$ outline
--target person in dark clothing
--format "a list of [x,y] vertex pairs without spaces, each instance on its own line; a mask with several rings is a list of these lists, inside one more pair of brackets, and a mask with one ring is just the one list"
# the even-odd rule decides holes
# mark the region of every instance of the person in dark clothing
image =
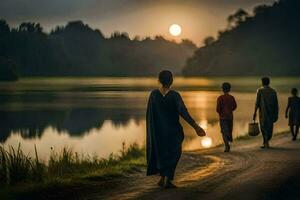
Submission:
[[298,90],[295,88],[293,88],[291,92],[292,93],[292,97],[289,97],[288,100],[288,104],[286,110],[286,118],[290,119],[289,120],[289,124],[292,135],[292,139],[294,142],[297,138],[297,136],[299,131],[300,121],[300,99],[298,96]]
[[225,147],[224,153],[225,152],[229,152],[230,150],[230,144],[233,140],[232,136],[233,124],[233,112],[237,107],[237,105],[234,97],[233,96],[229,94],[231,87],[230,83],[226,82],[222,84],[222,89],[224,93],[224,94],[218,97],[217,102],[217,106],[216,111],[217,111],[219,115],[221,131]]
[[260,148],[269,148],[269,141],[271,140],[273,133],[273,125],[278,119],[278,100],[276,91],[269,86],[271,80],[267,77],[263,77],[262,80],[262,87],[257,90],[257,94],[255,108],[253,119],[254,121],[256,118],[256,114],[258,109],[259,111],[259,117],[260,127],[263,137],[263,146]]
[[159,186],[167,188],[175,188],[176,186],[172,183],[176,167],[182,152],[182,144],[184,137],[183,127],[181,125],[179,121],[179,115],[194,128],[198,136],[205,136],[205,132],[194,120],[190,115],[179,93],[170,89],[173,81],[173,77],[171,72],[167,70],[159,72],[159,80],[161,87],[152,91],[149,98],[148,102],[146,118],[146,125],[147,133],[146,142],[147,164],[147,176],[152,175],[159,174],[161,178],[158,184]]

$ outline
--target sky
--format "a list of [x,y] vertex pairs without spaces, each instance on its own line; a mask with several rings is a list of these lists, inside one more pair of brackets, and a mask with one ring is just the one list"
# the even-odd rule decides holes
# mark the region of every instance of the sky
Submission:
[[[103,34],[109,36],[113,31],[128,32],[130,37],[134,37],[138,35],[142,37],[160,35],[178,41],[185,38],[191,40],[201,47],[204,38],[211,36],[216,36],[218,32],[226,27],[226,17],[231,14],[239,8],[243,8],[251,13],[253,7],[260,4],[270,4],[276,0],[0,0],[0,17],[6,20],[12,26],[16,26],[20,23],[25,21],[40,22],[46,31],[49,31],[57,25],[64,25],[69,21],[76,20],[80,20],[94,28],[100,29]],[[182,28],[182,34],[178,37],[171,36],[168,31],[170,24],[179,24]]]

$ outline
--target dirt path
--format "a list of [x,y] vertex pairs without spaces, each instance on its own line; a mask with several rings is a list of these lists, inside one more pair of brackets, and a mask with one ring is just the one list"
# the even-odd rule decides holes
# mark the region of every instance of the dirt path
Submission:
[[294,196],[300,197],[300,141],[292,142],[288,134],[278,134],[273,139],[271,144],[272,148],[268,150],[263,150],[259,148],[261,141],[260,136],[254,139],[235,142],[232,148],[234,150],[230,153],[222,153],[222,147],[194,152],[188,152],[183,155],[178,168],[175,182],[180,188],[167,190],[158,188],[156,184],[158,177],[145,177],[144,172],[138,173],[128,177],[121,187],[116,191],[110,191],[104,195],[95,193],[90,195],[87,199],[207,199],[247,199],[251,200],[260,199],[298,199]]

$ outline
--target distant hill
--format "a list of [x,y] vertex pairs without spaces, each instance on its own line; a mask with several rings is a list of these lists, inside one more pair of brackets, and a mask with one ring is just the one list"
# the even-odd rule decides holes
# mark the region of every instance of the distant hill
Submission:
[[17,65],[17,70],[20,76],[145,76],[156,75],[162,68],[169,68],[179,75],[187,58],[190,57],[197,48],[195,44],[188,40],[184,40],[180,43],[167,40],[160,36],[153,38],[138,38],[130,39],[127,33],[114,32],[109,38],[104,37],[100,30],[94,30],[81,21],[76,21],[70,22],[65,26],[57,27],[49,33],[45,33],[40,24],[36,23],[26,22],[21,24],[16,28],[10,28],[5,20],[0,20],[0,56],[6,59],[13,60]]
[[281,0],[270,6],[263,5],[255,7],[253,11],[253,15],[249,15],[248,13],[241,9],[228,17],[228,28],[224,31],[220,31],[217,39],[210,37],[205,40],[205,46],[196,50],[193,56],[187,60],[186,64],[183,70],[183,74],[187,76],[197,76],[201,75],[208,76],[214,75],[221,76],[231,75],[235,76],[252,75],[296,76],[300,76],[300,26],[299,22],[300,16],[300,1],[296,0]]

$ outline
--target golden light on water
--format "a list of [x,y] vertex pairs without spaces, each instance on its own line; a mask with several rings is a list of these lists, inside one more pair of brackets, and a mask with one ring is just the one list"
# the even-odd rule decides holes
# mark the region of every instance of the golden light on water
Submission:
[[208,148],[212,146],[212,139],[210,137],[206,136],[201,139],[201,144],[204,148]]
[[181,34],[182,30],[181,26],[177,24],[172,24],[169,28],[169,33],[173,36],[179,36]]
[[208,124],[207,120],[201,120],[200,123],[200,127],[204,129],[205,130],[207,130],[208,126]]

